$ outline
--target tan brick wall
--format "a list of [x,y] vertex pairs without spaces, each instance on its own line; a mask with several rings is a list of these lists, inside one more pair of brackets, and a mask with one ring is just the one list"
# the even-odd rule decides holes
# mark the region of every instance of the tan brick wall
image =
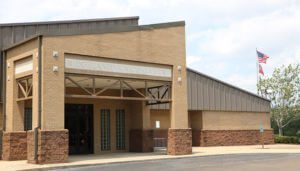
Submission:
[[16,100],[18,95],[17,84],[15,80],[15,70],[14,63],[18,60],[29,57],[33,58],[33,70],[31,74],[33,74],[33,101],[35,105],[33,105],[33,128],[37,125],[37,88],[37,66],[38,60],[37,56],[38,48],[38,43],[36,38],[32,40],[7,51],[7,65],[10,65],[5,69],[7,70],[6,91],[6,131],[23,131],[24,127],[23,123],[24,107],[24,102],[17,102]]
[[[64,98],[64,87],[57,83],[62,83],[64,78],[64,53],[72,53],[99,57],[103,57],[129,60],[164,64],[169,65],[173,65],[173,87],[172,96],[173,98],[172,117],[171,127],[182,128],[188,128],[186,85],[185,36],[185,29],[181,26],[175,27],[129,32],[100,34],[96,35],[60,36],[56,37],[45,37],[43,41],[44,50],[43,57],[43,111],[42,125],[43,129],[59,129],[63,127],[64,120],[62,114],[64,110],[63,104]],[[59,58],[53,58],[52,56],[53,51],[59,51]],[[59,72],[55,73],[51,70],[54,65],[59,67]],[[181,72],[177,71],[177,66],[179,65],[183,67]],[[180,84],[177,80],[178,76],[182,77],[182,81]]]
[[260,129],[261,125],[262,123],[264,128],[265,129],[271,129],[270,124],[270,114],[268,113],[243,112],[221,112],[207,111],[203,111],[202,117],[203,119],[203,130],[256,130]]
[[[166,129],[170,128],[171,123],[170,122],[170,111],[168,110],[152,110],[150,111],[151,113],[151,128],[155,130],[168,130]],[[156,121],[160,121],[160,128],[156,128],[155,125],[155,123]]]
[[[64,128],[64,119],[63,115],[64,109],[64,53],[73,53],[100,57],[104,57],[163,64],[169,65],[173,65],[173,90],[172,95],[173,99],[172,116],[172,127],[186,128],[188,123],[187,112],[186,87],[185,48],[185,30],[183,26],[177,26],[175,27],[138,31],[92,35],[45,37],[43,38],[42,57],[42,110],[42,129],[52,130]],[[37,39],[33,40],[9,50],[7,54],[9,63],[13,63],[14,61],[31,55],[34,60],[34,71],[38,71],[37,64],[37,60],[36,55],[38,46]],[[11,105],[16,106],[15,99],[16,97],[12,95],[16,86],[12,83],[7,83],[7,98],[8,104],[6,113],[16,113],[17,107],[11,107]],[[17,130],[21,129],[21,117],[17,117],[13,118],[13,114],[8,117],[8,130]],[[33,108],[33,128],[37,123],[37,88],[34,88]],[[12,64],[7,73],[10,79],[13,80],[13,73],[14,69]],[[34,82],[34,87],[37,87],[37,72],[33,72]],[[59,58],[53,58],[52,56],[53,51],[59,51]],[[55,73],[52,70],[53,66],[59,66],[59,72]],[[183,66],[181,72],[177,71],[177,65]],[[178,76],[182,77],[182,83],[177,82]]]
[[[64,53],[72,53],[99,57],[103,57],[153,63],[165,64],[173,66],[172,91],[171,120],[170,124],[172,128],[188,128],[186,80],[185,37],[185,30],[183,26],[177,26],[168,28],[145,30],[129,32],[100,34],[96,35],[63,36],[51,37],[43,37],[42,58],[42,68],[36,68],[38,63],[37,56],[38,44],[36,39],[23,44],[8,51],[8,61],[11,65],[15,60],[30,56],[34,59],[33,76],[33,98],[32,102],[33,110],[33,129],[37,124],[38,108],[37,89],[38,82],[37,78],[39,69],[42,74],[42,97],[41,101],[42,105],[42,130],[54,131],[64,129],[64,106],[65,102],[64,71]],[[7,113],[9,116],[7,119],[7,129],[11,131],[23,130],[23,103],[16,103],[16,85],[14,82],[14,68],[12,64],[11,66],[7,71],[9,77],[12,81],[7,83]],[[136,108],[136,104],[132,103],[126,106],[135,109],[131,113],[138,117],[132,117],[132,122],[137,124],[128,123],[128,131],[134,127],[142,129],[146,129],[151,128],[150,109],[144,106],[140,109]],[[100,102],[95,103],[94,108],[98,109],[110,103],[105,100]],[[99,139],[95,136],[95,151],[99,153]],[[52,57],[53,51],[59,51],[59,58]],[[95,124],[95,134],[99,135],[100,127]],[[99,120],[99,115],[95,111],[94,121]],[[59,72],[53,72],[53,66],[58,66]],[[177,70],[177,66],[182,66],[181,72]],[[178,77],[182,77],[182,82],[178,82]],[[114,147],[114,141],[112,138],[112,147]],[[114,101],[112,108],[117,104]],[[128,103],[123,101],[118,107],[124,103]],[[110,132],[114,132],[113,127]],[[144,115],[141,118],[139,114]],[[127,138],[127,147],[129,140]],[[112,123],[114,119],[112,116]]]

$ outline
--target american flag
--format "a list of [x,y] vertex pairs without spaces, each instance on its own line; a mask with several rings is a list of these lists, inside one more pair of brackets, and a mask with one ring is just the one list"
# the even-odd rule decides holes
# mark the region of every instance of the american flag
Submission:
[[264,77],[264,72],[262,67],[259,63],[259,73],[263,75]]
[[265,63],[266,65],[267,60],[269,57],[269,56],[265,54],[258,51],[257,50],[258,62],[261,63]]

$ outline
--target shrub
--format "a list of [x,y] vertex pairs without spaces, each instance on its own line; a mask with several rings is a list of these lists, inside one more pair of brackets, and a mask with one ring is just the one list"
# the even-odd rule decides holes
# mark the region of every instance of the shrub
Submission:
[[293,136],[280,136],[276,135],[275,138],[275,143],[279,143],[290,144],[298,144],[299,142],[297,137]]
[[300,130],[298,130],[296,134],[297,137],[300,138]]

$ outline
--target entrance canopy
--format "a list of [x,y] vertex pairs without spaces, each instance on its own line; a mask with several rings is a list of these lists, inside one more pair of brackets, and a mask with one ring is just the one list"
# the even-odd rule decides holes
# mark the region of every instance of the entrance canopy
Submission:
[[70,54],[66,54],[65,59],[65,77],[66,97],[71,98],[91,98],[108,99],[131,100],[136,100],[147,101],[148,105],[152,104],[169,103],[171,100],[171,89],[172,67],[167,65],[153,64],[131,61],[94,57]]

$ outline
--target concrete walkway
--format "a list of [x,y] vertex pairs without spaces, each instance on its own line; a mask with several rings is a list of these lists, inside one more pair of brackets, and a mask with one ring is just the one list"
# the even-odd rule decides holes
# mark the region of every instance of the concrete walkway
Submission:
[[257,145],[245,146],[237,146],[215,147],[193,147],[193,154],[189,155],[177,156],[172,156],[166,155],[165,151],[161,150],[151,153],[115,153],[96,155],[87,155],[69,156],[69,163],[54,164],[36,165],[32,164],[28,164],[26,160],[20,161],[0,161],[0,170],[6,170],[4,171],[15,170],[19,170],[36,169],[56,167],[65,167],[80,166],[101,164],[105,164],[114,163],[135,161],[156,160],[178,158],[192,157],[199,156],[221,155],[228,154],[239,154],[262,153],[300,153],[300,145],[266,145],[264,149]]

